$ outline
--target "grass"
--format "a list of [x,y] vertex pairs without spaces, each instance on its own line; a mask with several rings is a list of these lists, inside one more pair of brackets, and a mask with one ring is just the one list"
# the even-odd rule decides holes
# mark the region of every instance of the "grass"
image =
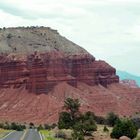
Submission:
[[[112,127],[108,127],[107,125],[107,127],[109,130],[109,132],[105,132],[103,131],[104,127],[104,125],[98,125],[98,130],[94,132],[93,131],[93,136],[95,140],[115,140],[117,139],[112,139],[110,136],[110,134],[113,128]],[[56,133],[61,130],[46,130],[41,130],[40,132],[43,138],[43,140],[62,140],[64,139],[56,138],[55,135]],[[62,130],[61,131],[62,131],[65,132],[66,136],[70,138],[71,136],[71,130]],[[137,137],[138,138],[132,139],[135,140],[140,140],[140,129]],[[90,137],[85,137],[86,140]]]
[[13,131],[9,130],[6,130],[0,129],[0,138],[2,138],[8,134],[9,133]]
[[140,131],[139,129],[137,137],[133,140],[140,140]]
[[41,130],[40,132],[42,136],[43,140],[62,140],[64,139],[56,138],[55,139],[55,135],[54,131],[48,130]]

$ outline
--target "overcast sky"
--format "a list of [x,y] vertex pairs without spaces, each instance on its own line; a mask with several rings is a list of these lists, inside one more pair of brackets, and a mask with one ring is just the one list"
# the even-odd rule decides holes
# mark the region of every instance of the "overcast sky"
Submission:
[[23,26],[37,26],[35,25],[44,26],[49,26],[53,28],[58,30],[60,34],[64,36],[83,47],[96,57],[98,59],[103,59],[119,70],[124,70],[134,74],[140,75],[140,0],[0,0],[0,27]]

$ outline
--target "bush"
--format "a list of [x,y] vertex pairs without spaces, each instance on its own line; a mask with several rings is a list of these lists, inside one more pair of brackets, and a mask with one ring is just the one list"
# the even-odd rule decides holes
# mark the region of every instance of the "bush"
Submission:
[[106,125],[107,123],[107,122],[106,118],[105,118],[101,116],[95,116],[95,120],[97,124],[99,124]]
[[34,123],[30,122],[29,124],[29,128],[34,128]]
[[7,130],[11,130],[22,131],[27,128],[25,127],[27,126],[19,124],[14,122],[10,123],[6,122],[4,123],[0,123],[0,128],[6,129]]
[[58,138],[66,139],[66,134],[62,131],[58,131],[57,133],[56,131],[55,137]]
[[58,128],[61,129],[69,129],[72,125],[73,127],[73,123],[71,119],[71,115],[67,112],[61,112],[59,116]]
[[140,129],[140,117],[134,117],[136,118],[132,118],[131,120],[135,125],[137,128],[138,129]]
[[2,123],[0,123],[0,128],[3,128],[4,126],[4,124]]
[[44,124],[44,129],[49,130],[51,129],[51,126],[47,124]]
[[7,122],[6,121],[3,127],[3,129],[5,129],[10,130],[11,128],[10,124]]
[[72,134],[72,138],[75,140],[84,140],[84,136],[81,132],[77,131],[74,131]]
[[18,124],[14,122],[12,122],[10,126],[10,129],[20,131],[24,131],[22,130],[26,128],[26,126],[24,125]]
[[108,130],[107,126],[104,126],[103,131],[105,132],[109,132],[109,128]]
[[51,125],[50,124],[50,129],[53,129],[58,125],[54,123]]
[[40,124],[37,128],[38,132],[39,131],[44,129],[42,125]]
[[8,39],[12,38],[12,34],[10,32],[7,36]]
[[23,129],[21,125],[17,125],[16,130],[19,131],[23,131]]
[[115,114],[112,112],[110,112],[107,116],[107,124],[112,127],[113,126],[114,126],[119,119],[119,116]]
[[112,131],[111,136],[113,138],[120,138],[122,136],[126,136],[132,139],[136,137],[137,135],[137,130],[135,126],[131,120],[126,119],[124,120],[118,120]]

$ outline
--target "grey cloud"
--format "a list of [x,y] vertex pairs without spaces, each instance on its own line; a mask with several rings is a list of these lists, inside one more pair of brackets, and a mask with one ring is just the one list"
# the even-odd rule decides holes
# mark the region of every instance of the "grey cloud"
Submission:
[[19,6],[18,8],[18,5],[14,6],[16,5],[7,4],[9,3],[0,2],[0,9],[7,13],[11,14],[12,15],[17,16],[22,18],[34,20],[42,18],[49,19],[65,19],[63,18],[71,20],[72,19],[77,19],[79,16],[75,14],[76,15],[71,15],[68,13],[64,11],[60,11],[57,9],[53,8],[53,9],[49,11],[44,11],[46,10],[42,11],[42,12],[35,9],[27,9]]

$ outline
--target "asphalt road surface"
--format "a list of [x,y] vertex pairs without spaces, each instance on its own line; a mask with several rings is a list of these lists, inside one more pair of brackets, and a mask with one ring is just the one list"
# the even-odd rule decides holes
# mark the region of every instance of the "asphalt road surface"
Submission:
[[[24,132],[20,131],[17,131],[10,134],[10,135],[3,139],[1,140],[20,140]],[[40,139],[39,138],[39,140],[40,140]]]
[[37,131],[34,129],[29,129],[26,134],[24,140],[41,140],[39,135],[38,131]]
[[31,129],[27,130],[27,132],[23,138],[24,132],[22,131],[16,131],[7,136],[6,138],[2,139],[3,140],[41,140],[40,136],[38,132],[39,131],[37,131],[34,129]]

